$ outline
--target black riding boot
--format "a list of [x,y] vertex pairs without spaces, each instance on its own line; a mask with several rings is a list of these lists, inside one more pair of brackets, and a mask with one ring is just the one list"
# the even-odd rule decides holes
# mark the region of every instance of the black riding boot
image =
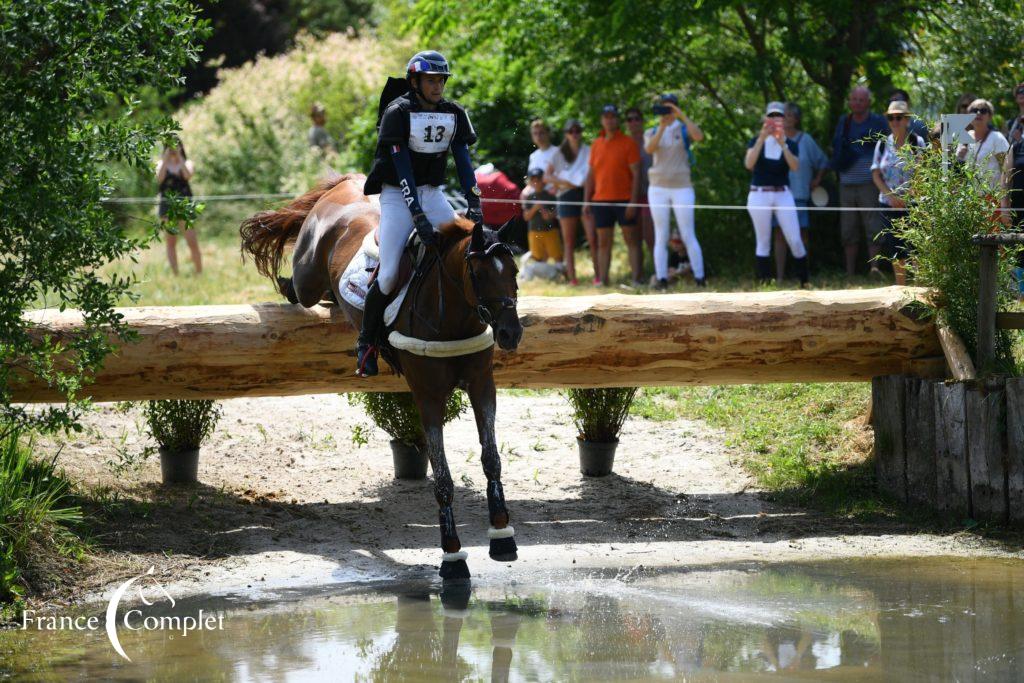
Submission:
[[378,374],[378,365],[377,361],[379,340],[382,333],[384,311],[389,297],[380,291],[376,279],[368,289],[365,300],[361,329],[357,343],[357,374],[364,377],[374,376]]
[[801,287],[806,286],[809,281],[809,270],[807,257],[806,256],[794,260]]
[[765,284],[770,283],[772,279],[771,274],[771,261],[770,257],[766,257],[756,256],[756,278],[759,284]]

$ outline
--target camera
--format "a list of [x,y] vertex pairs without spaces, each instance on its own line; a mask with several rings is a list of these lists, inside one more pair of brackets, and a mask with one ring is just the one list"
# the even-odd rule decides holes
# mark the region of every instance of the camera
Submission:
[[668,114],[672,112],[671,108],[665,105],[655,104],[653,107],[653,114],[660,116]]

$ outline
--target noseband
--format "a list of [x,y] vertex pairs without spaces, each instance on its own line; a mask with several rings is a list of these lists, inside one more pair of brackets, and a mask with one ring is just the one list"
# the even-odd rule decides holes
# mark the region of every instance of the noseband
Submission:
[[[516,308],[517,301],[516,297],[484,297],[480,295],[480,290],[478,279],[472,266],[472,259],[480,260],[494,256],[499,252],[504,252],[510,256],[514,255],[510,245],[500,242],[495,242],[482,251],[472,249],[472,239],[466,248],[465,257],[474,296],[477,301],[476,312],[481,322],[490,326],[503,312]],[[492,306],[498,306],[497,312],[493,310]]]

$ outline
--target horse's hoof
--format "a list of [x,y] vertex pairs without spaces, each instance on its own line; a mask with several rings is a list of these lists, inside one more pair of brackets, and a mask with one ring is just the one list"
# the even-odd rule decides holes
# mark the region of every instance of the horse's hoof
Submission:
[[517,546],[513,536],[502,538],[494,538],[490,539],[489,555],[494,561],[505,562],[517,560]]
[[456,585],[468,583],[471,577],[466,561],[462,559],[451,561],[443,561],[439,570],[439,574],[446,585]]

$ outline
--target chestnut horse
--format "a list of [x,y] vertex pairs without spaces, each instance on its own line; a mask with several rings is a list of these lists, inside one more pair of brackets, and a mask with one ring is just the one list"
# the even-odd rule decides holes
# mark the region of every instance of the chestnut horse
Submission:
[[[412,283],[392,329],[417,343],[473,340],[486,346],[467,355],[421,355],[407,350],[386,348],[385,357],[396,371],[405,375],[421,417],[427,454],[432,467],[436,500],[439,506],[442,556],[440,575],[447,581],[466,581],[470,575],[457,533],[452,508],[454,488],[443,447],[443,411],[452,391],[459,387],[467,392],[474,411],[480,441],[490,521],[490,557],[501,562],[517,559],[517,549],[501,482],[501,464],[495,436],[496,397],[492,361],[494,340],[504,350],[515,350],[523,334],[517,311],[517,270],[511,248],[501,241],[503,235],[461,218],[440,228],[439,247],[424,256],[423,275]],[[276,282],[281,293],[292,302],[311,308],[325,298],[339,304],[355,328],[360,328],[362,312],[346,303],[338,290],[340,278],[368,234],[377,228],[381,216],[378,202],[362,193],[364,176],[353,174],[323,182],[282,209],[258,213],[241,224],[242,251],[252,256],[258,270]],[[278,277],[285,250],[294,243],[292,278]],[[458,344],[436,345],[447,349]],[[489,325],[494,337],[486,336]],[[372,378],[365,389],[372,391]]]

